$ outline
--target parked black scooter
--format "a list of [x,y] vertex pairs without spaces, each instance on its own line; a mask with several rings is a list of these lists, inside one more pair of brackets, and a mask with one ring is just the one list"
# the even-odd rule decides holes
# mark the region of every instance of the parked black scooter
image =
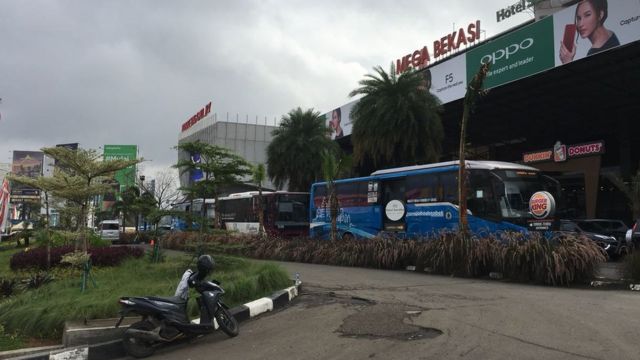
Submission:
[[[213,270],[214,262],[210,255],[203,255],[198,258],[197,266],[198,271],[194,273],[190,270],[186,271],[179,284],[174,297],[122,297],[119,301],[122,307],[120,313],[121,317],[115,327],[119,327],[124,317],[130,314],[137,314],[142,316],[142,320],[131,325],[123,334],[123,343],[125,351],[130,355],[136,357],[144,357],[152,355],[156,348],[164,343],[172,342],[181,338],[190,337],[211,333],[215,330],[213,318],[218,325],[228,336],[233,337],[237,336],[239,332],[237,320],[232,316],[227,307],[221,300],[224,291],[216,281],[205,281],[205,277]],[[200,310],[200,323],[190,323],[187,313],[188,291],[189,287],[194,287],[201,296],[196,299]]]

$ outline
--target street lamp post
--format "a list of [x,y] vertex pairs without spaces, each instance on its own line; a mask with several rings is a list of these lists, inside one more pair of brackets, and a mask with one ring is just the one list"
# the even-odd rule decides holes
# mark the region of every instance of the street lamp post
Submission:
[[[142,195],[143,193],[144,195],[145,188],[144,186],[145,176],[146,175],[143,174],[139,175],[140,184],[139,185],[140,195],[139,199],[141,199]],[[145,232],[147,229],[146,223],[146,219],[143,218],[142,214],[138,214],[139,220],[138,226],[141,224],[139,223],[143,223],[143,228]]]

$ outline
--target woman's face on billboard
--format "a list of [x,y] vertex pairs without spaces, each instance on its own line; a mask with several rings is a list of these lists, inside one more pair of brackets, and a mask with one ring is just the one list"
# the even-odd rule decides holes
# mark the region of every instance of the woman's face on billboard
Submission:
[[596,11],[590,1],[583,1],[578,5],[576,13],[576,26],[581,37],[586,38],[590,36],[600,25],[600,20],[602,16]]
[[340,119],[336,111],[333,111],[332,114],[331,125],[335,130],[338,126],[340,121]]

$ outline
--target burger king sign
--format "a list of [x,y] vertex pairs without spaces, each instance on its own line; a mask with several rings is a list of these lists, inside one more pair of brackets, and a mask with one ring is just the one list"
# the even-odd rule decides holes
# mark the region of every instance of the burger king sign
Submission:
[[544,191],[539,191],[532,195],[529,201],[529,210],[533,217],[537,219],[544,219],[552,216],[555,212],[555,208],[556,206],[554,197],[548,192]]

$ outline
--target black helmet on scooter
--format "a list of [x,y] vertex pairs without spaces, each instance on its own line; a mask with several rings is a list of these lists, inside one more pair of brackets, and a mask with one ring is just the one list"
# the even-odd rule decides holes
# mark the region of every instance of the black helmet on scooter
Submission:
[[215,265],[215,263],[213,259],[210,255],[202,255],[198,258],[197,263],[197,269],[200,275],[202,279],[211,273]]

